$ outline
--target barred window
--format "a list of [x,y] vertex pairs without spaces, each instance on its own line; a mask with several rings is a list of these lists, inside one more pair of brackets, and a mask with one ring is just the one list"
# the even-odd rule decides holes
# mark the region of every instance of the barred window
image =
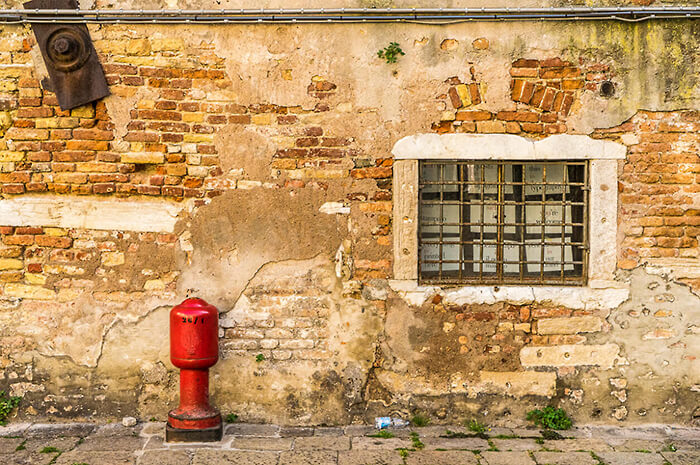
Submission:
[[588,250],[588,217],[589,185],[587,161],[526,162],[522,161],[469,161],[421,160],[419,170],[418,276],[422,283],[447,284],[497,284],[586,285]]

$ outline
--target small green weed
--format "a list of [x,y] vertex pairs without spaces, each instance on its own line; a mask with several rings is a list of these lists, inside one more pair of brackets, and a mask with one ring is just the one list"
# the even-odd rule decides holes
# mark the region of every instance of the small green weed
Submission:
[[551,406],[548,406],[541,410],[537,409],[533,410],[527,413],[527,419],[547,429],[564,430],[571,428],[572,422],[564,410],[560,408],[555,408]]
[[499,439],[517,439],[521,437],[517,435],[512,435],[500,434],[495,436],[492,438]]
[[156,417],[152,417],[148,420],[151,422],[155,422],[158,421]]
[[14,408],[16,408],[19,404],[22,397],[14,396],[7,397],[5,391],[0,391],[0,426],[5,426],[7,423],[7,418]]
[[536,438],[535,441],[537,444],[542,445],[544,444],[544,439],[542,438]]
[[410,435],[413,447],[418,450],[420,450],[424,448],[424,444],[420,439],[418,433],[414,432],[411,432]]
[[472,419],[464,425],[471,431],[475,433],[480,434],[485,433],[487,429],[485,425],[480,422],[476,419]]
[[637,449],[639,450],[635,450],[635,452],[651,454],[651,451],[650,450],[642,449]]
[[426,416],[419,414],[417,414],[412,417],[411,422],[412,425],[418,427],[423,427],[427,426],[430,422],[430,419]]
[[399,448],[401,449],[398,449],[400,457],[403,459],[405,459],[409,456],[409,452],[408,449],[404,448]]
[[262,354],[257,354],[255,359],[258,363],[262,362],[266,359],[264,355]]
[[17,446],[15,450],[16,451],[26,450],[26,446],[25,445],[27,441],[26,438],[22,443]]
[[39,452],[43,454],[50,453],[58,453],[62,452],[57,448],[52,446],[48,446],[43,448],[39,451]]
[[387,439],[393,438],[395,437],[393,433],[387,430],[381,430],[376,433],[367,436],[369,437]]
[[396,42],[391,42],[388,46],[383,49],[380,49],[377,53],[378,57],[386,60],[386,63],[396,63],[399,56],[405,55],[399,44]]
[[70,465],[90,465],[84,462],[80,462],[80,463],[75,462]]
[[675,452],[677,451],[677,447],[672,443],[671,443],[667,445],[666,445],[663,450],[666,451],[671,452]]
[[488,451],[499,451],[499,450],[495,445],[492,440],[489,439],[488,441],[489,447]]
[[234,413],[230,413],[226,415],[225,420],[228,423],[234,423],[238,421],[238,415]]

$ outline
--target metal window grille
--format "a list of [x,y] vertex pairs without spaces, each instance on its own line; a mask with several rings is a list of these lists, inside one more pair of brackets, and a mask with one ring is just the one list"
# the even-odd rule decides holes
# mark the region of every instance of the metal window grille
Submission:
[[586,285],[588,258],[588,210],[589,194],[588,161],[531,162],[515,161],[421,161],[419,185],[419,278],[422,283],[461,284]]

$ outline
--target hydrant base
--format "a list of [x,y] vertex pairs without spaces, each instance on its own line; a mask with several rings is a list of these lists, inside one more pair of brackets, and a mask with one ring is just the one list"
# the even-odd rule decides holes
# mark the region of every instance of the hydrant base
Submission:
[[186,429],[180,429],[172,427],[168,424],[166,424],[166,432],[165,436],[166,442],[216,442],[221,440],[223,435],[223,423],[215,427],[202,429],[194,429],[190,430]]

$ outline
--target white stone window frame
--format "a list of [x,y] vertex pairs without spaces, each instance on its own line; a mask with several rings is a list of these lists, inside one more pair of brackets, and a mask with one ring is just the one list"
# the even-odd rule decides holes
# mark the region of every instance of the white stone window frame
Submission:
[[[439,293],[449,302],[460,305],[505,302],[522,305],[538,302],[565,306],[576,309],[607,309],[616,307],[628,298],[629,292],[627,285],[614,279],[617,262],[617,185],[619,161],[626,159],[626,146],[611,141],[599,140],[583,135],[558,134],[537,141],[514,135],[498,134],[420,134],[402,138],[393,146],[393,278],[390,282],[392,288],[412,305],[420,305],[430,296]],[[587,282],[586,286],[456,285],[418,285],[418,192],[420,160],[457,160],[480,161],[486,160],[531,161],[589,161],[589,249]]]

